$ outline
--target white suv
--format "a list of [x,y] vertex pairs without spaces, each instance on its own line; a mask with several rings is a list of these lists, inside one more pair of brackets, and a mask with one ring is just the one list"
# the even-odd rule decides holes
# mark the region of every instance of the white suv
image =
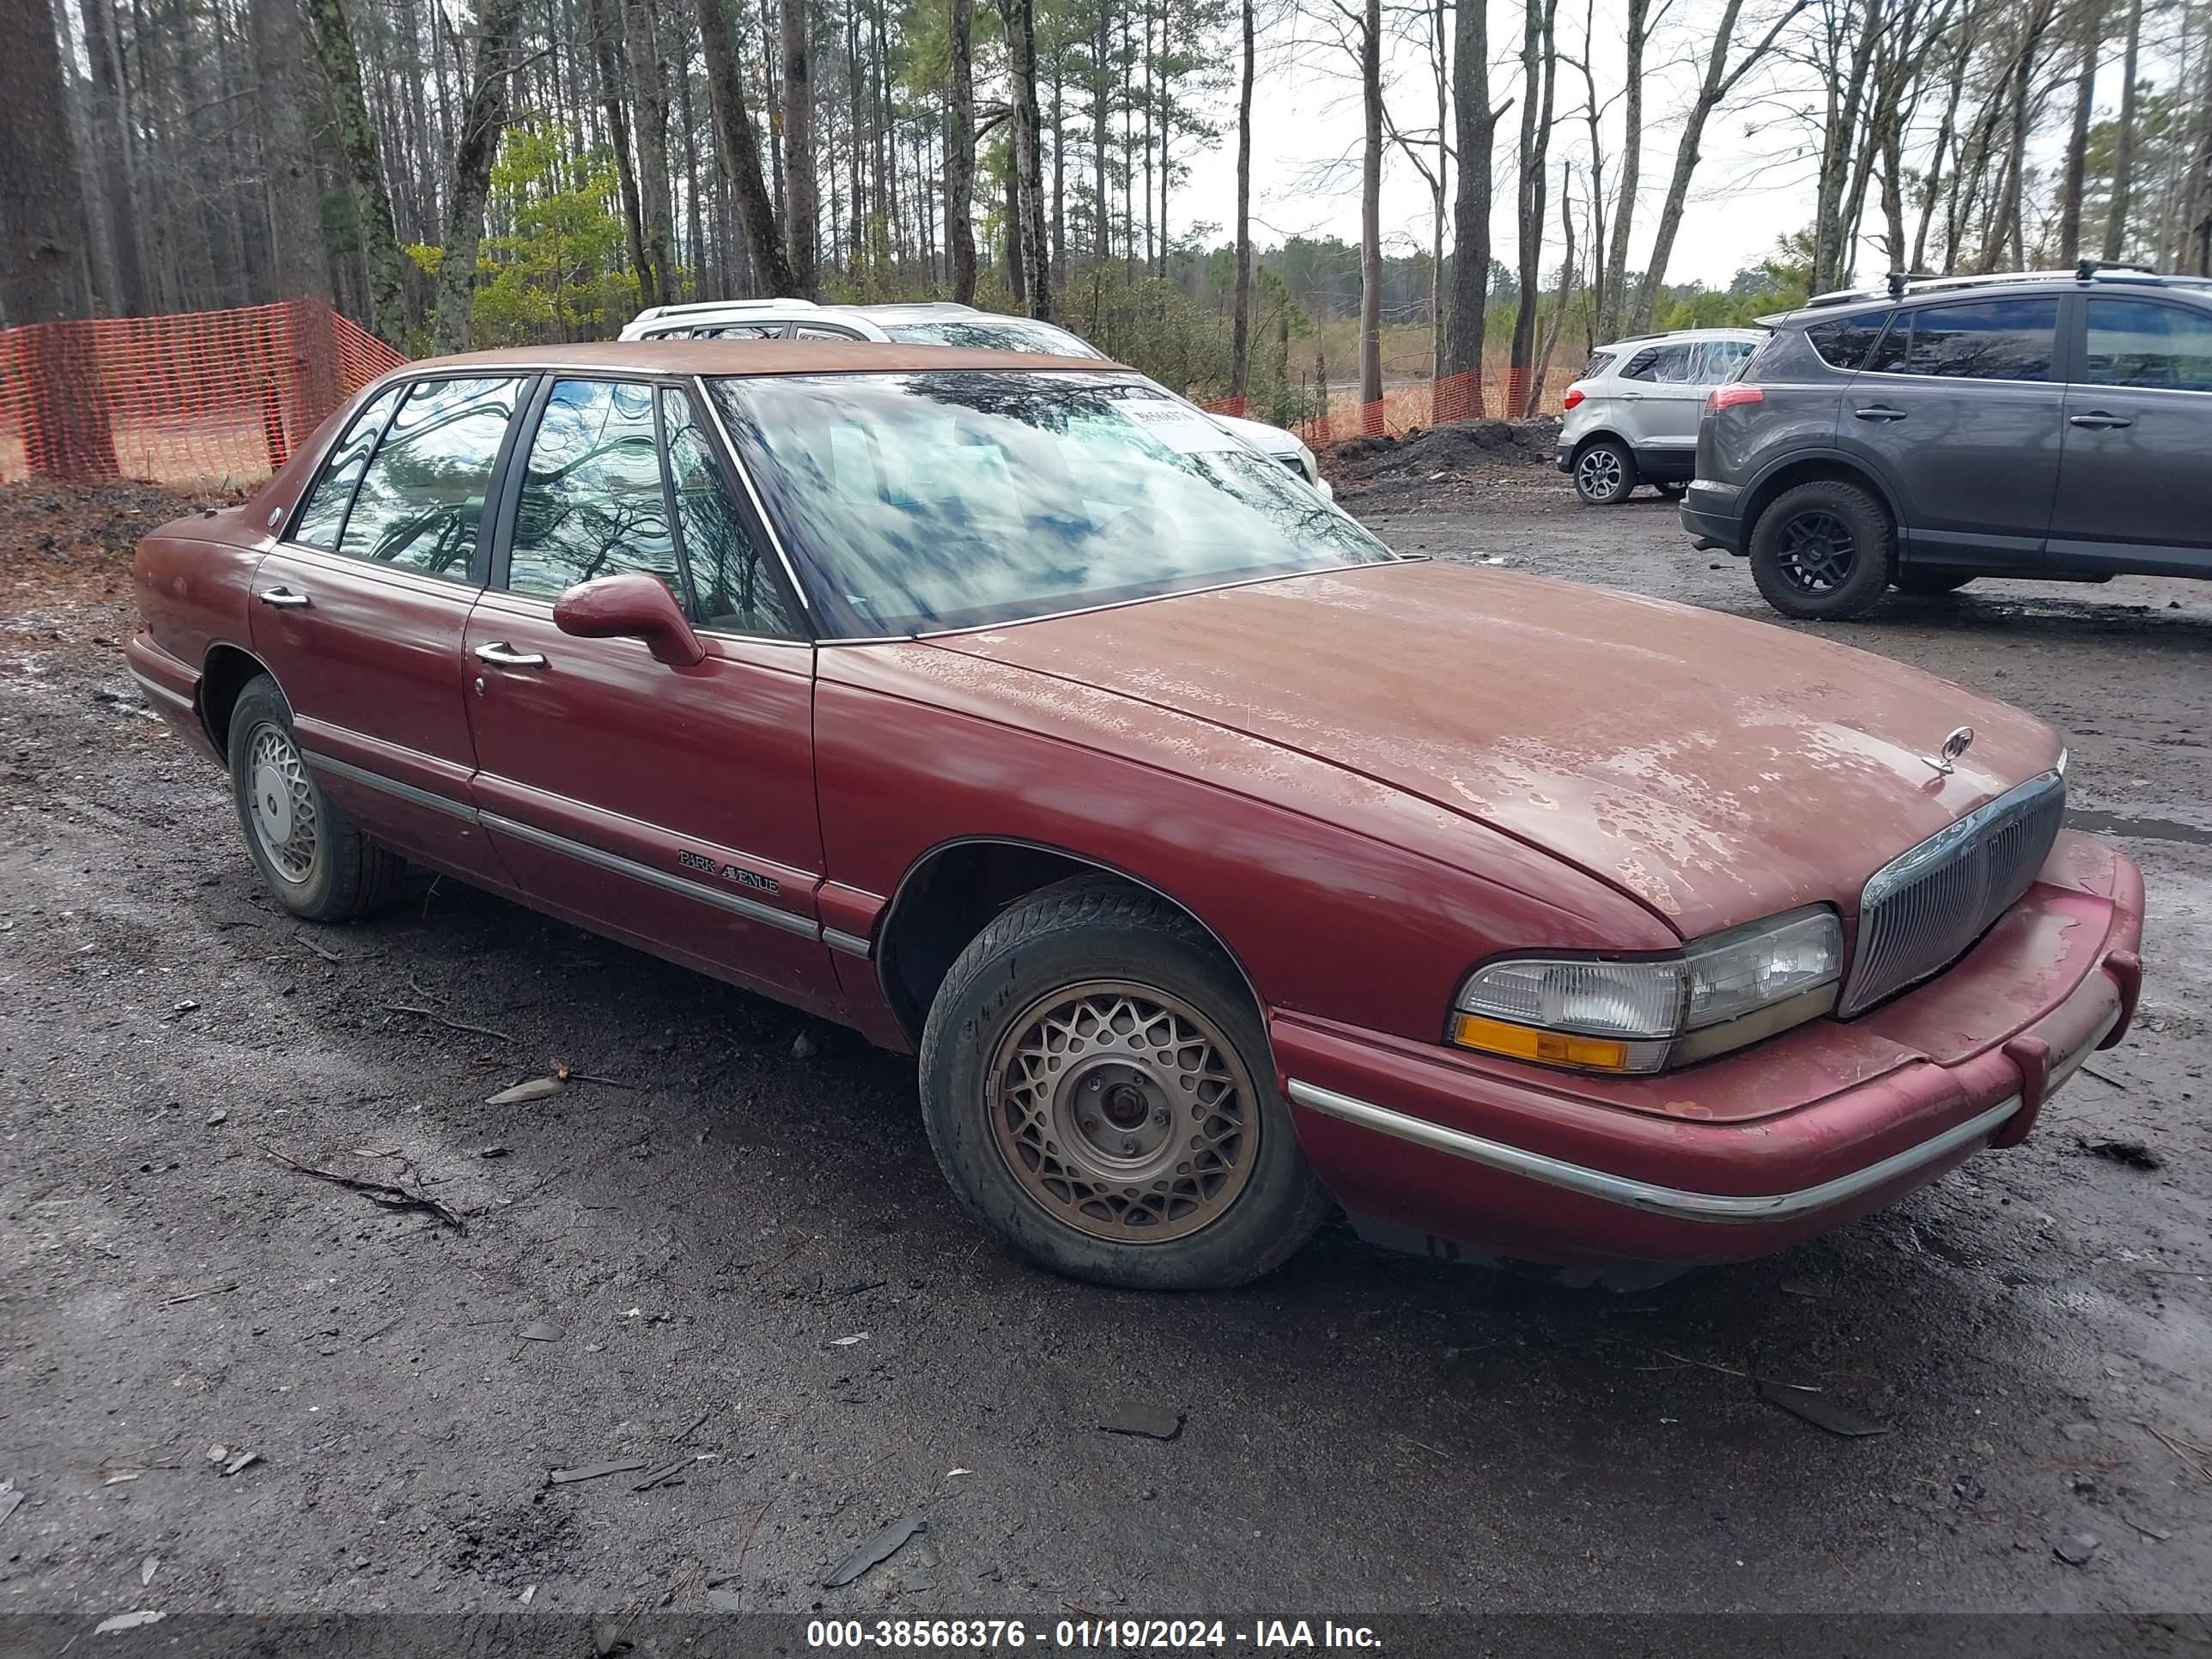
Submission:
[[[833,339],[960,346],[1105,360],[1104,355],[1074,334],[1051,324],[950,302],[825,306],[799,299],[759,299],[744,301],[686,303],[647,309],[623,328],[620,338]],[[1285,428],[1226,415],[1211,414],[1206,418],[1304,479],[1328,498],[1334,495],[1310,447]]]
[[1765,330],[1726,328],[1689,331],[1635,337],[1599,348],[1565,393],[1557,461],[1586,504],[1612,506],[1626,500],[1638,483],[1652,483],[1668,499],[1678,499],[1693,474],[1698,424],[1707,395],[1714,386],[1731,380],[1767,337]]

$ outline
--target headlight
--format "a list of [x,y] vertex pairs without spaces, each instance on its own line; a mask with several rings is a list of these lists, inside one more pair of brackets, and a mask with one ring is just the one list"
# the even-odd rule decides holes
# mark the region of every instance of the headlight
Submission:
[[1826,1012],[1833,1006],[1841,970],[1842,934],[1837,913],[1823,906],[1810,907],[1692,942],[1673,957],[1620,962],[1533,957],[1496,961],[1470,975],[1455,1000],[1449,1039],[1458,1046],[1523,1060],[1598,1071],[1642,1073],[1723,1053]]
[[1321,478],[1316,453],[1302,441],[1297,441],[1297,451],[1305,476],[1311,482],[1318,483]]

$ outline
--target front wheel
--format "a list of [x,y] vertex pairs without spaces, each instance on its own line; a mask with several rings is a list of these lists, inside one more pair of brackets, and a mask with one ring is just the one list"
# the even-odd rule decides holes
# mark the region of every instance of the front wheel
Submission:
[[1041,890],[1010,906],[961,953],[932,1003],[919,1064],[925,1126],[945,1176],[964,1206],[1004,1241],[1042,1266],[1075,1278],[1130,1289],[1222,1289],[1261,1276],[1291,1257],[1326,1217],[1330,1202],[1300,1150],[1275,1078],[1260,1013],[1234,968],[1190,918],[1145,891],[1109,878],[1078,878]]
[[1847,483],[1818,479],[1785,490],[1762,512],[1751,534],[1750,559],[1756,586],[1769,605],[1786,617],[1808,620],[1848,620],[1863,617],[1878,605],[1888,588],[1893,563],[1891,526],[1882,505],[1865,489]]
[[1599,439],[1585,446],[1575,460],[1572,475],[1577,495],[1586,505],[1602,506],[1616,505],[1626,500],[1638,480],[1633,453],[1616,439]]
[[249,683],[235,701],[228,728],[228,750],[234,801],[247,848],[273,895],[292,913],[310,921],[337,923],[366,914],[385,902],[404,866],[397,856],[368,839],[344,811],[325,795],[296,746],[289,706],[273,680],[263,675]]

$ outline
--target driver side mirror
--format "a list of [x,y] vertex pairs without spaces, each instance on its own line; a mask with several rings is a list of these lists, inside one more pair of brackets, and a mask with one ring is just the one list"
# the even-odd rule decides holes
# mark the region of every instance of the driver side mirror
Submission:
[[553,611],[554,623],[562,632],[583,638],[634,637],[644,641],[655,659],[672,666],[689,667],[702,662],[707,655],[694,629],[665,584],[643,572],[630,572],[590,580],[570,588],[557,599]]

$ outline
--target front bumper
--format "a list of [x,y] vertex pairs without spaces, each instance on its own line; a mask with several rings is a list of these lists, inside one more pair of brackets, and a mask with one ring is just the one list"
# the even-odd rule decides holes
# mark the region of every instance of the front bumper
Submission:
[[1567,1267],[1723,1262],[1757,1256],[1830,1230],[1935,1180],[1981,1149],[2024,1139],[2051,1094],[2094,1049],[2119,1041],[2132,1018],[2140,982],[2141,879],[2133,865],[2100,843],[2064,833],[2029,895],[1947,973],[1853,1021],[1818,1020],[1729,1056],[1655,1079],[1598,1079],[1496,1061],[1285,1013],[1270,1021],[1278,1061],[1307,1154],[1346,1209],[1382,1232],[1425,1241],[1431,1254],[1477,1253]]

